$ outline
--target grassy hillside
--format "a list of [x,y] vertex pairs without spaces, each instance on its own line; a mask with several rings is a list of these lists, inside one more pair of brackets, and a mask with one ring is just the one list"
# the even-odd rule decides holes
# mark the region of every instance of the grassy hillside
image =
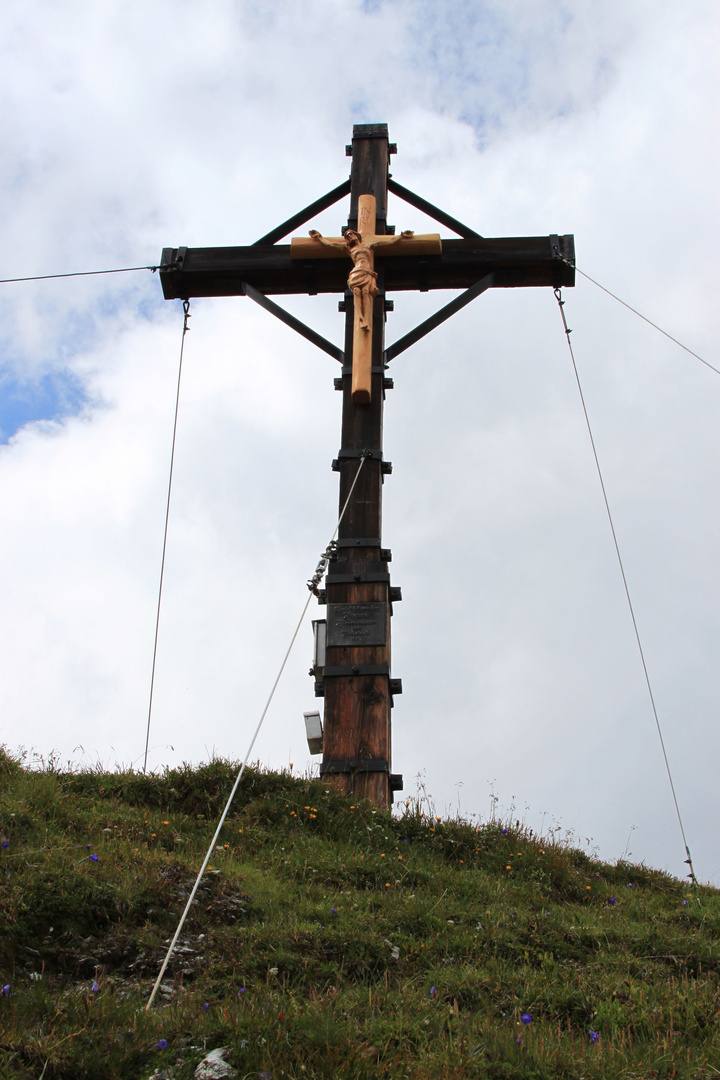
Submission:
[[31,771],[0,755],[0,986],[0,1076],[69,1080],[192,1076],[205,1050],[226,1045],[239,1078],[495,1078],[700,1078],[720,1076],[720,895],[710,888],[696,891],[664,874],[625,863],[610,866],[507,821],[476,825],[425,816],[413,802],[396,818],[341,798],[323,783],[253,769],[246,776],[158,999],[146,1015],[145,1003],[234,777],[237,765],[221,761],[153,776],[132,773]]

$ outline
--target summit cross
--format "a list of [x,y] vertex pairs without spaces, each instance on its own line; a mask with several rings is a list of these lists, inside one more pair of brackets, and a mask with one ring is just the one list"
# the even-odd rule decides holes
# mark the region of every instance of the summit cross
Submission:
[[[402,778],[392,772],[391,711],[395,697],[402,692],[401,679],[391,678],[391,620],[393,605],[402,599],[400,588],[390,585],[391,552],[382,542],[382,485],[393,466],[383,458],[383,415],[385,396],[394,383],[386,375],[389,362],[489,288],[574,286],[574,241],[571,235],[486,238],[394,180],[388,169],[394,149],[385,124],[355,125],[347,154],[351,159],[351,177],[248,247],[166,248],[162,252],[160,276],[165,299],[186,299],[209,296],[247,296],[343,365],[334,387],[343,394],[341,448],[331,466],[340,476],[340,508],[347,504],[323,590],[318,590],[319,603],[326,606],[326,651],[313,666],[316,696],[324,698],[321,776],[356,798],[367,797],[380,807],[390,805],[393,791],[402,789]],[[344,348],[334,344],[272,300],[269,295],[340,293],[339,310],[345,313]],[[400,339],[385,347],[385,322],[394,305],[388,292],[465,290]],[[387,221],[388,192],[414,207],[460,237],[440,240],[439,236],[396,235]],[[350,206],[344,237],[325,238],[313,229],[308,237],[277,243],[349,194]]]

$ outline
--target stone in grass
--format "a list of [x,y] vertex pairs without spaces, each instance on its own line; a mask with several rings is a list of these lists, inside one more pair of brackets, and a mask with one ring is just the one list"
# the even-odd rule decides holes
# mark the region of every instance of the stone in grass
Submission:
[[224,1058],[230,1051],[230,1047],[223,1047],[211,1051],[201,1060],[194,1073],[195,1080],[232,1080],[239,1074]]

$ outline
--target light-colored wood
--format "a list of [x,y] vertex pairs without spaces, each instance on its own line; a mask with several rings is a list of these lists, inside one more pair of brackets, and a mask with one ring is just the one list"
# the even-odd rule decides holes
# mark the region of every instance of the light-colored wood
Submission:
[[356,297],[354,307],[354,321],[352,375],[352,398],[354,403],[358,405],[365,405],[371,402],[372,336],[373,310],[372,297],[369,301],[368,307],[367,330],[361,326],[362,317],[362,309],[361,304]]
[[[440,255],[442,251],[442,242],[439,234],[416,234],[411,237],[379,236],[363,238],[366,242],[371,241],[375,254],[382,257],[405,256]],[[290,249],[291,259],[325,259],[350,256],[343,237],[322,237],[332,243],[335,249],[321,245],[316,239],[308,237],[292,237]]]
[[376,200],[374,196],[365,194],[367,195],[360,195],[358,201],[358,231],[364,242],[375,235],[376,229]]
[[291,238],[291,259],[349,256],[354,264],[347,281],[354,298],[354,323],[352,373],[352,400],[357,405],[369,405],[371,398],[373,298],[378,295],[374,265],[375,253],[386,255],[396,254],[421,255],[441,254],[442,246],[439,234],[430,234],[415,238],[410,230],[397,235],[376,235],[376,198],[365,193],[358,198],[358,231],[348,229],[344,237],[323,237],[317,230],[310,230],[309,239]]

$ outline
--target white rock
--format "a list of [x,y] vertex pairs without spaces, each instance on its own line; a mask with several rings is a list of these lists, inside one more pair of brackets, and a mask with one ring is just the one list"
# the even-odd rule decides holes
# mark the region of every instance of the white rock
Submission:
[[195,1080],[232,1080],[238,1075],[236,1070],[223,1058],[230,1052],[230,1047],[222,1047],[209,1052],[198,1065],[194,1074]]

